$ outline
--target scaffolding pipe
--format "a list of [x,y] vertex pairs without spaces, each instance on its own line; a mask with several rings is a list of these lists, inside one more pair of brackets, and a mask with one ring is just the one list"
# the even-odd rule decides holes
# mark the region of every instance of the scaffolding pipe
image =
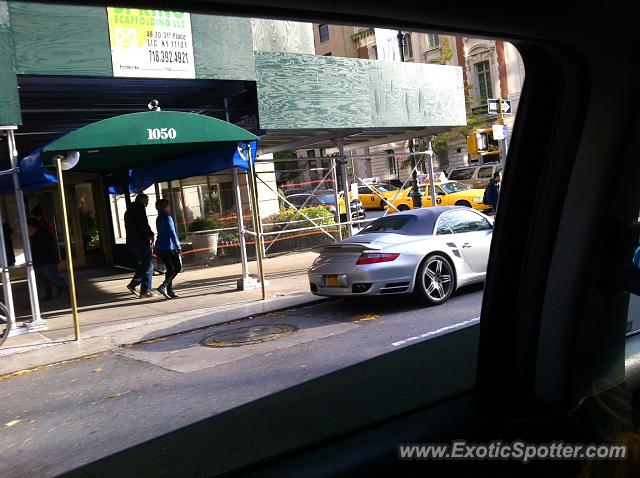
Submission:
[[35,272],[32,260],[32,254],[30,245],[26,210],[22,188],[20,180],[18,165],[18,154],[15,141],[14,131],[10,129],[7,132],[10,162],[13,169],[13,182],[16,199],[17,210],[25,258],[27,279],[29,291],[30,304],[32,313],[32,321],[29,327],[43,330],[47,330],[47,324],[41,317]]
[[72,255],[68,216],[65,193],[62,166],[60,158],[54,158],[57,170],[59,187],[60,198],[62,207],[62,214],[66,256],[67,262],[67,270],[69,282],[69,291],[71,304],[75,338],[76,342],[80,340],[80,334],[77,302],[76,295],[75,280]]
[[437,198],[436,193],[434,172],[433,161],[433,151],[431,143],[429,140],[427,153],[429,157],[429,165],[428,163],[429,171],[429,186],[431,199],[433,208],[437,205]]
[[344,240],[343,239],[343,234],[342,230],[341,217],[339,197],[339,193],[337,179],[337,172],[336,174],[337,167],[335,157],[331,157],[331,169],[332,175],[334,196],[336,201],[336,205],[335,220],[338,225],[338,236],[340,241]]
[[250,189],[253,206],[252,209],[254,226],[254,230],[256,234],[256,255],[258,267],[260,282],[262,296],[262,300],[266,300],[265,283],[263,257],[262,231],[261,228],[257,188],[257,184],[255,171],[252,159],[252,153],[250,144],[248,144],[248,154]]
[[347,223],[349,237],[353,236],[353,228],[351,211],[350,196],[349,192],[350,187],[347,168],[347,162],[345,158],[343,144],[342,140],[338,140],[338,146],[340,158],[341,172],[344,193],[345,211],[345,215]]

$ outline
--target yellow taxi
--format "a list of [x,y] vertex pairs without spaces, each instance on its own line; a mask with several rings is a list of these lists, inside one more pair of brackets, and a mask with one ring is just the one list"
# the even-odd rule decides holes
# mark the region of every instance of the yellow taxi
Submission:
[[398,187],[390,184],[369,184],[359,186],[358,191],[358,198],[366,210],[373,209],[384,209],[396,195],[399,197],[403,194]]
[[[484,193],[484,189],[473,189],[469,186],[463,183],[456,181],[443,181],[435,183],[436,195],[436,203],[440,206],[448,206],[453,205],[471,207],[478,210],[483,211],[491,208],[487,205],[482,202]],[[399,211],[410,210],[413,206],[413,200],[410,195],[411,188],[407,188],[394,200],[390,202],[389,209],[389,213],[393,213]],[[428,207],[432,205],[429,188],[428,184],[420,184],[419,187],[422,197],[422,207]]]

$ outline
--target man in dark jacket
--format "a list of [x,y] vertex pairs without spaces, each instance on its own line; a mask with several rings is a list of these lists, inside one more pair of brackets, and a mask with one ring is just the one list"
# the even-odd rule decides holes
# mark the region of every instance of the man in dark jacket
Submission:
[[136,273],[127,287],[130,292],[137,296],[138,294],[136,287],[140,286],[140,293],[139,297],[144,298],[154,297],[151,291],[153,274],[152,253],[152,246],[154,239],[154,234],[149,225],[146,210],[149,200],[147,195],[143,194],[138,194],[135,199],[135,202],[131,203],[124,215],[126,234],[127,235],[126,242],[129,249],[134,255],[138,265]]
[[490,181],[485,191],[485,199],[484,203],[492,206],[494,212],[497,208],[499,198],[501,186],[501,176],[499,172],[496,172],[493,177]]
[[4,222],[2,228],[3,226],[3,233],[5,242],[5,246],[7,261],[7,266],[14,266],[16,261],[14,249],[12,239],[13,229],[9,226],[8,222]]
[[38,219],[30,218],[28,222],[28,226],[31,246],[32,260],[36,275],[45,288],[45,294],[41,300],[51,300],[53,297],[51,291],[51,285],[55,285],[58,290],[56,295],[60,295],[61,292],[69,293],[68,285],[58,272],[57,265],[60,262],[58,246],[56,240],[52,234],[42,225]]

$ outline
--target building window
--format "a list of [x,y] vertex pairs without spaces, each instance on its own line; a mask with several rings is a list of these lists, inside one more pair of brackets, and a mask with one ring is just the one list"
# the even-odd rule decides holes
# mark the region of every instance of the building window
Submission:
[[321,24],[318,26],[319,32],[320,42],[323,43],[329,40],[329,26],[326,24]]
[[430,33],[426,35],[428,39],[428,44],[430,48],[436,48],[440,47],[440,43],[439,34]]
[[388,169],[390,175],[397,175],[398,173],[396,160],[394,154],[394,150],[385,150],[385,154],[387,155]]
[[413,57],[412,49],[411,34],[407,32],[404,36],[404,49],[403,53],[404,55],[404,59],[407,61],[411,60]]
[[371,59],[376,60],[378,59],[377,46],[375,45],[374,44],[371,48]]
[[492,83],[490,69],[490,65],[488,60],[486,60],[475,64],[478,82],[478,92],[481,102],[485,103],[487,99],[493,97],[492,88]]

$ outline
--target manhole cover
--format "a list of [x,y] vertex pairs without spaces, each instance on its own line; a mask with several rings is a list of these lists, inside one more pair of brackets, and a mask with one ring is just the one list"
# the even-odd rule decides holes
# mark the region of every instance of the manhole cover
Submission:
[[263,325],[248,327],[244,327],[220,332],[207,337],[201,341],[201,345],[212,347],[233,347],[260,343],[275,340],[289,335],[298,330],[297,327],[286,324],[276,324],[272,325]]

